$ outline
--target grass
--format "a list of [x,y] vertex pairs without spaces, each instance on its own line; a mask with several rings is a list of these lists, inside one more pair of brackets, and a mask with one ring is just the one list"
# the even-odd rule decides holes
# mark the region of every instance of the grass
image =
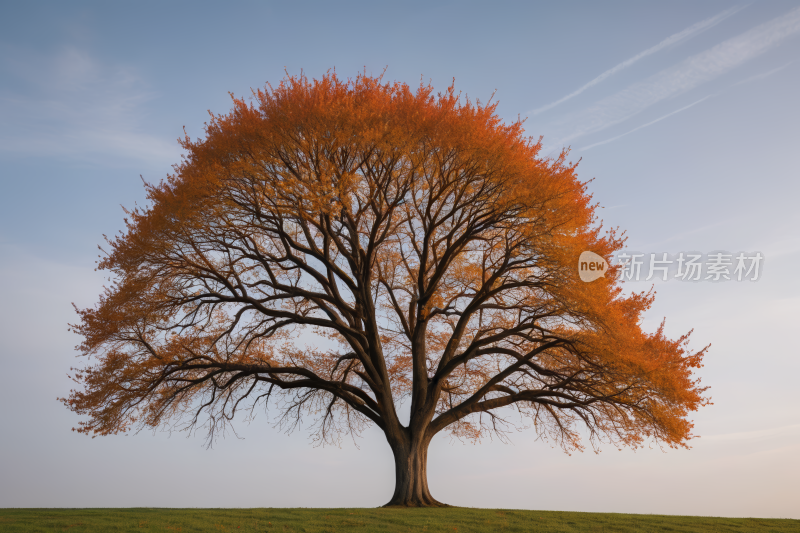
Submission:
[[539,511],[504,510],[462,508],[424,509],[311,509],[296,508],[224,509],[162,509],[133,508],[129,509],[0,509],[0,532],[51,532],[56,531],[85,532],[148,531],[157,532],[309,532],[428,532],[432,533],[523,532],[591,532],[606,533],[627,532],[636,533],[669,531],[684,532],[800,532],[800,520],[779,519],[732,518]]

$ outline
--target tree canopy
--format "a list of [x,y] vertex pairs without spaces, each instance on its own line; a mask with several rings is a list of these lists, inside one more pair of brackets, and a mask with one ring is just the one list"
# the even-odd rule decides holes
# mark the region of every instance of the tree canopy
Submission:
[[202,140],[181,139],[186,155],[165,182],[147,185],[148,207],[127,212],[127,230],[109,241],[99,267],[112,273],[113,282],[93,308],[79,310],[80,352],[90,359],[73,377],[81,386],[61,401],[84,418],[77,430],[94,436],[175,423],[207,428],[210,439],[240,412],[271,405],[288,424],[311,416],[319,439],[334,439],[373,424],[385,433],[396,462],[396,485],[391,505],[440,505],[427,490],[427,444],[443,429],[466,440],[524,425],[568,450],[582,449],[582,439],[637,447],[649,438],[670,447],[686,446],[691,436],[690,412],[709,402],[694,372],[706,350],[690,351],[687,335],[674,339],[641,330],[641,318],[653,301],[653,293],[623,293],[616,269],[588,284],[578,279],[578,256],[587,250],[608,258],[623,245],[619,233],[601,229],[590,195],[564,152],[553,158],[541,157],[541,139],[526,138],[521,120],[507,125],[497,116],[496,105],[469,102],[451,88],[440,94],[424,84],[417,89],[365,75],[345,81],[330,72],[319,80],[288,76],[277,86],[254,91],[252,99],[234,98],[230,113],[211,116]]

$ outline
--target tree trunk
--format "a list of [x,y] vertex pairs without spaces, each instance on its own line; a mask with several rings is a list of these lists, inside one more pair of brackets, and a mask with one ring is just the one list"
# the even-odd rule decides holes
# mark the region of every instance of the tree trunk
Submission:
[[395,462],[396,482],[394,494],[385,507],[399,506],[404,507],[449,507],[433,498],[429,492],[427,480],[427,453],[430,439],[411,439],[403,439],[403,442],[390,443],[393,451]]

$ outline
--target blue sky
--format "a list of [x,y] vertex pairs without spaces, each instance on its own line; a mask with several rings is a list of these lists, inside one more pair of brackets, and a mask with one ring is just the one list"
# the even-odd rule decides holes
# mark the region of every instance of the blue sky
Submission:
[[375,3],[29,2],[3,5],[0,14],[0,356],[6,378],[0,391],[2,446],[0,457],[0,507],[97,506],[374,506],[387,502],[394,486],[390,450],[378,431],[338,448],[315,448],[302,430],[285,436],[261,416],[206,451],[201,435],[155,433],[90,439],[69,432],[78,420],[54,400],[69,391],[68,367],[78,364],[67,324],[75,319],[71,304],[93,306],[104,280],[93,268],[103,236],[123,228],[121,207],[144,202],[141,180],[159,181],[181,157],[177,140],[184,126],[191,137],[201,137],[208,110],[225,113],[230,107],[229,91],[239,96],[301,70],[313,78],[334,67],[341,77],[365,72],[416,85],[422,80],[443,89],[453,81],[463,94],[486,102],[493,93],[505,121],[527,116],[526,132],[544,136],[545,152],[554,153],[566,144],[600,206],[604,224],[627,230],[629,249],[649,253],[760,251],[766,259],[758,282],[657,283],[658,297],[644,325],[652,331],[665,316],[670,336],[694,329],[693,346],[712,345],[701,375],[715,403],[696,414],[694,449],[663,452],[657,448],[566,455],[528,433],[513,434],[511,446],[488,440],[477,446],[438,438],[430,453],[430,485],[434,497],[455,505],[537,509],[800,518],[796,474],[800,469],[800,418],[796,379],[800,366],[794,334],[800,309],[798,199],[800,191],[800,6],[795,2],[708,2],[441,2]]

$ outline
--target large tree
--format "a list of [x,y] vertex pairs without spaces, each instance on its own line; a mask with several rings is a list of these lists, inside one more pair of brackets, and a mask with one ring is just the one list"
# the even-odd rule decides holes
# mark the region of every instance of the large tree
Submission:
[[439,94],[366,76],[341,81],[332,72],[319,80],[288,76],[280,85],[255,92],[251,100],[235,99],[231,113],[211,117],[203,140],[182,139],[187,155],[165,182],[147,186],[149,207],[128,212],[127,230],[112,240],[98,267],[110,271],[114,281],[94,308],[79,310],[80,350],[90,361],[73,375],[80,387],[62,402],[86,417],[77,431],[99,435],[184,421],[188,427],[205,426],[211,439],[243,409],[271,403],[287,423],[311,415],[320,439],[334,439],[373,424],[384,432],[395,459],[396,484],[389,505],[438,506],[427,485],[427,450],[433,436],[446,429],[460,438],[476,439],[487,432],[509,430],[510,416],[527,418],[535,431],[568,449],[581,449],[581,440],[636,446],[649,439],[671,447],[685,446],[692,435],[688,414],[708,401],[693,372],[705,351],[689,352],[686,336],[674,339],[641,330],[642,313],[652,304],[652,293],[623,294],[615,270],[588,284],[578,279],[578,254],[587,249],[607,258],[623,245],[619,234],[601,231],[590,196],[565,157],[540,157],[541,142],[524,136],[522,123],[503,124],[494,105],[467,102],[451,89]]

